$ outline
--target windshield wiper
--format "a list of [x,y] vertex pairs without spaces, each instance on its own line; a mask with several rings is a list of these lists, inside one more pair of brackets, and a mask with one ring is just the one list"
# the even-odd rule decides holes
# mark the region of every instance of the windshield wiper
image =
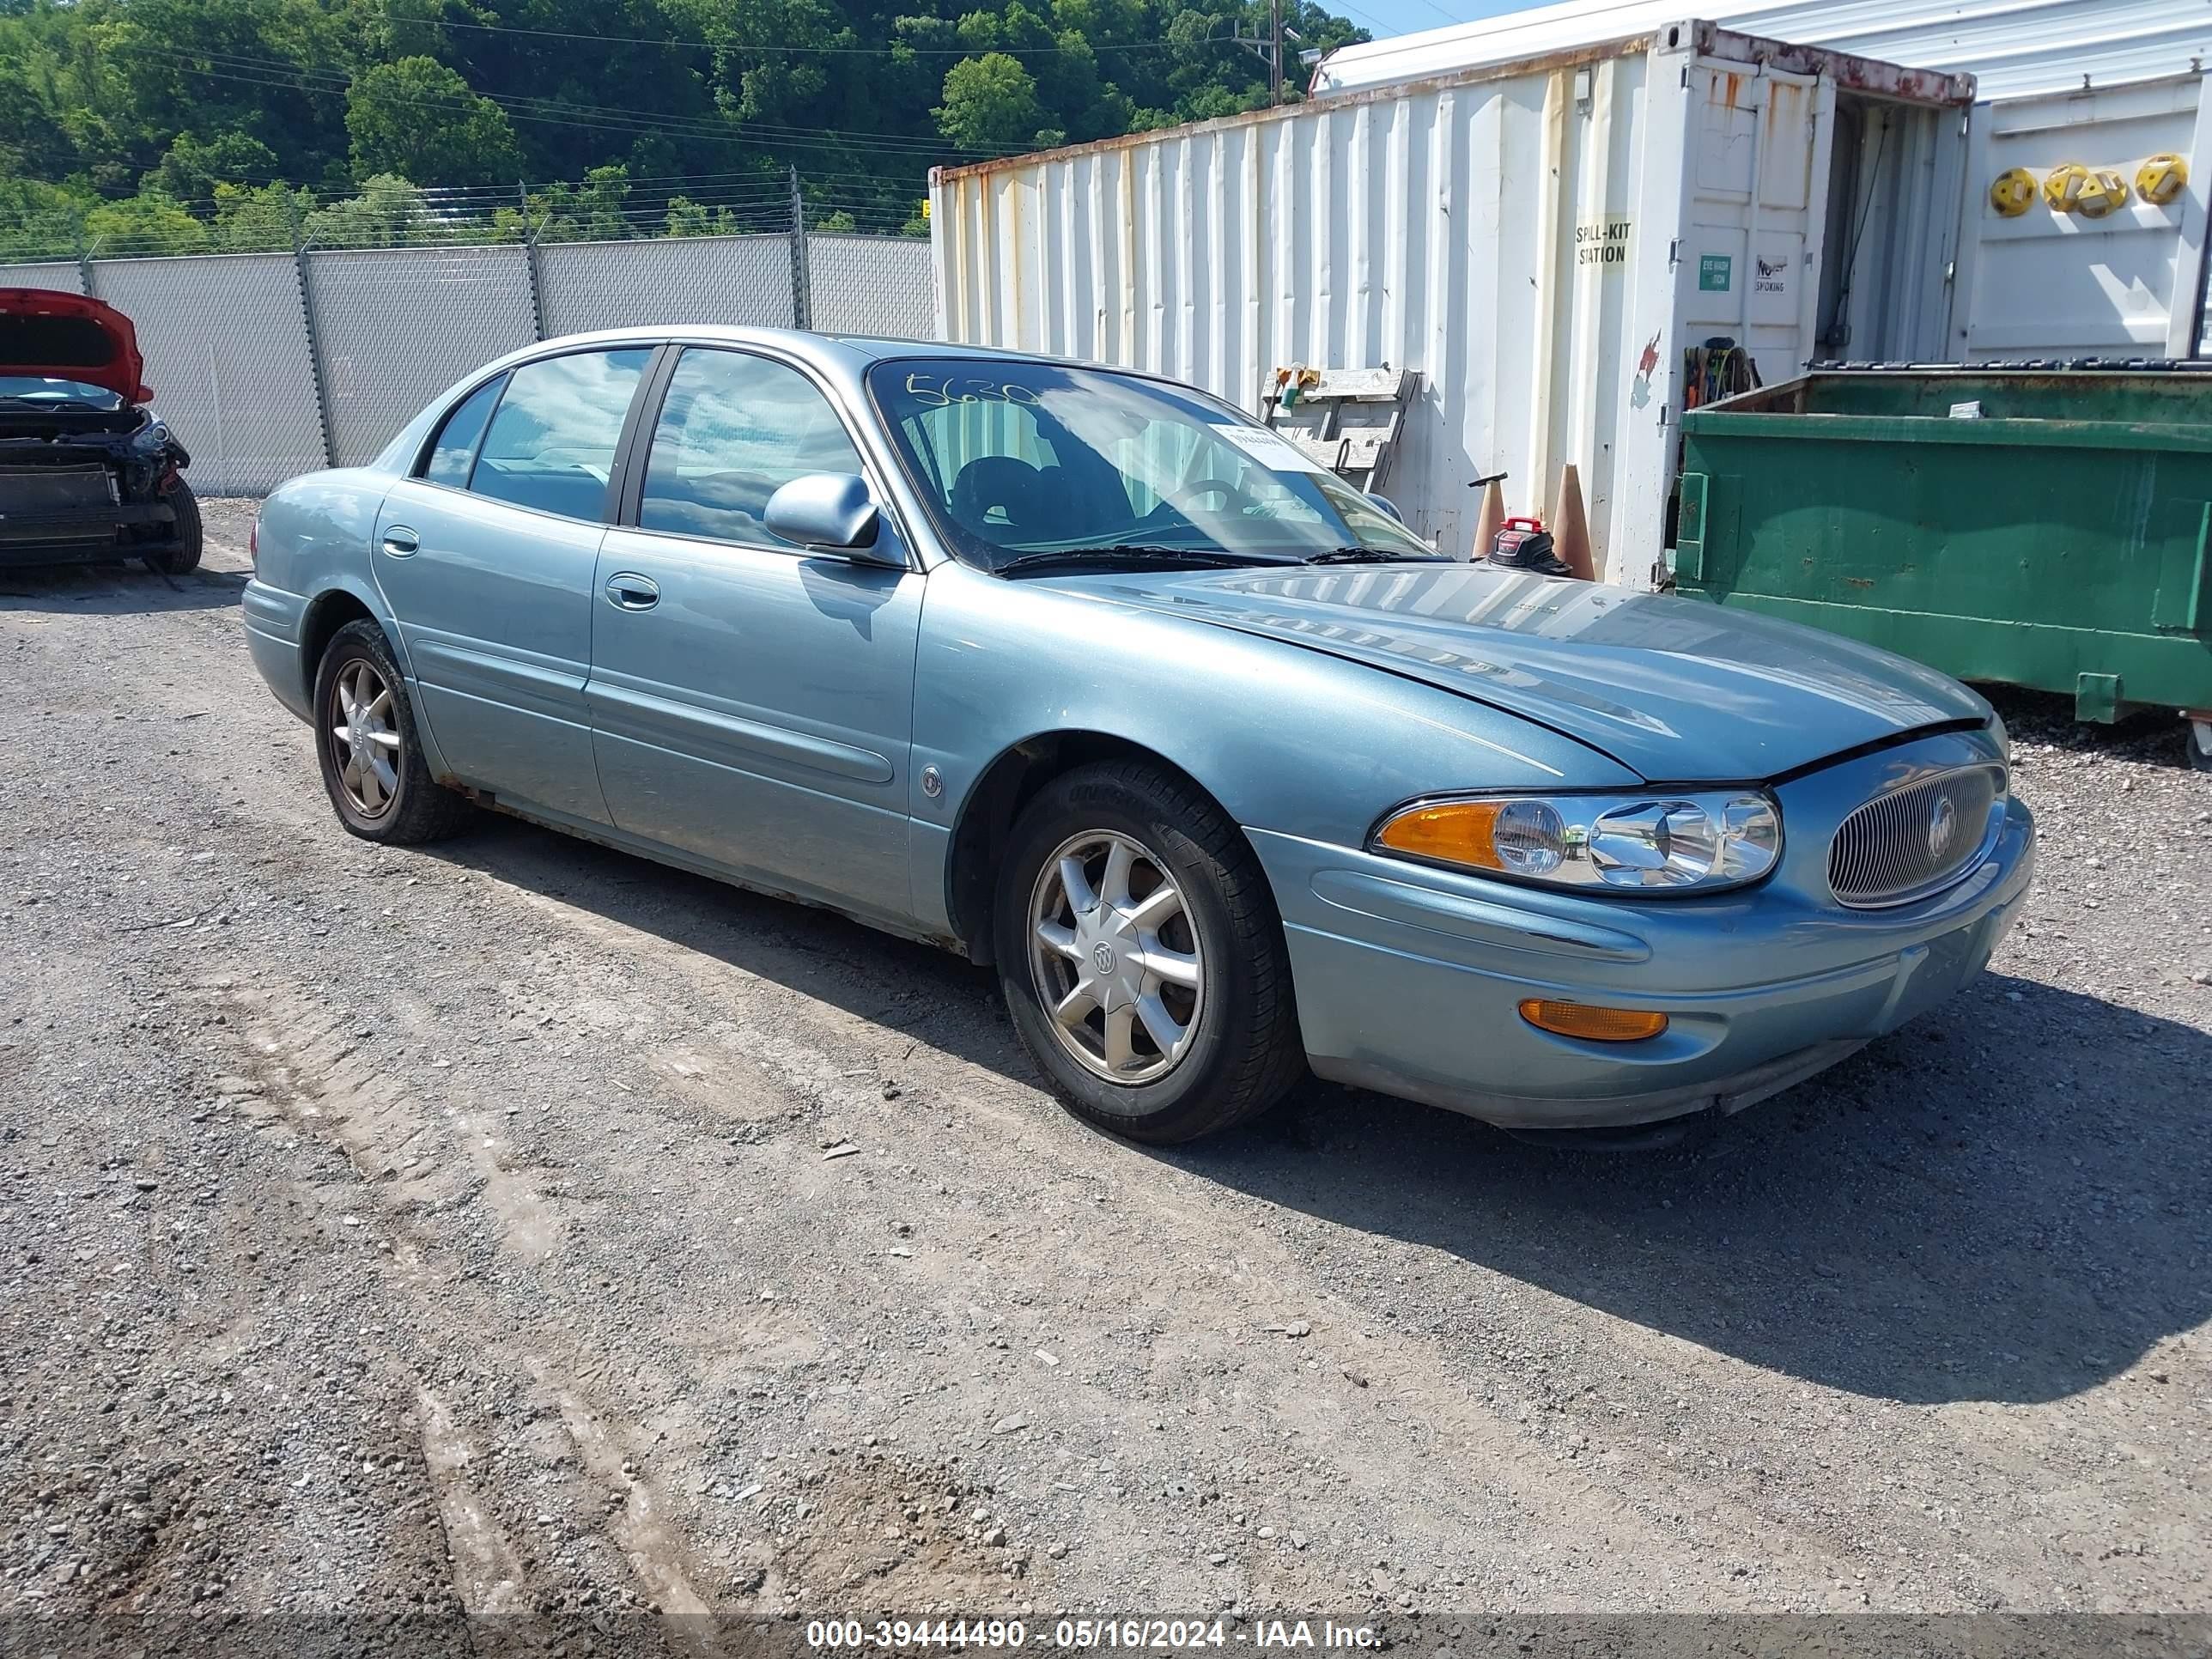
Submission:
[[1138,544],[1117,544],[1027,553],[995,567],[995,574],[1003,576],[1054,568],[1107,564],[1132,568],[1222,568],[1295,563],[1300,561],[1261,554],[1238,554],[1225,550]]
[[1433,561],[1435,555],[1419,555],[1356,546],[1345,546],[1306,556],[1300,562],[1311,565],[1413,562]]

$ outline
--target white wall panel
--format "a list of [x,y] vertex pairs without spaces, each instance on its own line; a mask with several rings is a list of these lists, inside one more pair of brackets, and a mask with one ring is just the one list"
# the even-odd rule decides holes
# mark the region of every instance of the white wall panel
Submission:
[[[2131,186],[2142,162],[2161,151],[2190,157],[2196,152],[2202,77],[1997,103],[1978,108],[1964,210],[1974,254],[1964,270],[1954,318],[1954,353],[1972,362],[2009,357],[2165,356],[2176,314],[2193,319],[2197,301],[2194,246],[2201,244],[2206,179],[2200,161],[2184,194],[2163,207],[2142,201]],[[2022,216],[2003,218],[1987,199],[1990,183],[2008,169],[2025,167],[2039,179],[2068,161],[2116,169],[2131,185],[2128,204],[2100,220],[2054,212],[2039,198]],[[2194,344],[2186,320],[2171,349],[2185,354]]]

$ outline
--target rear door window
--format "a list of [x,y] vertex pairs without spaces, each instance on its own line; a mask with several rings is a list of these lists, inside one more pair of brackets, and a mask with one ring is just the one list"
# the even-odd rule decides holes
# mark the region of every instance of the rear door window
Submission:
[[449,413],[434,445],[422,474],[427,481],[459,489],[465,488],[473,460],[489,416],[506,379],[501,375],[471,394]]
[[486,433],[468,483],[472,493],[567,518],[597,521],[606,514],[608,480],[629,407],[653,354],[648,347],[573,354],[521,365],[512,372]]
[[652,441],[639,510],[639,528],[778,548],[791,546],[764,527],[765,504],[776,489],[795,478],[814,473],[860,474],[863,465],[836,410],[808,378],[784,363],[725,349],[686,349],[672,377]]

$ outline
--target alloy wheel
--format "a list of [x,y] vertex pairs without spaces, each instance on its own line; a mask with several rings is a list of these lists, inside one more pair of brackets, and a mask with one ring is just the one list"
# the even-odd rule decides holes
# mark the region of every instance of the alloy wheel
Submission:
[[1205,1006],[1205,963],[1184,895],[1164,864],[1134,838],[1101,829],[1071,836],[1042,864],[1033,888],[1029,919],[1030,965],[1034,983],[1057,1042],[1090,1072],[1118,1085],[1147,1085],[1166,1076],[1190,1051]]
[[345,663],[332,682],[328,733],[340,783],[353,809],[365,818],[377,819],[391,810],[398,796],[403,742],[394,718],[392,691],[374,663],[360,657]]

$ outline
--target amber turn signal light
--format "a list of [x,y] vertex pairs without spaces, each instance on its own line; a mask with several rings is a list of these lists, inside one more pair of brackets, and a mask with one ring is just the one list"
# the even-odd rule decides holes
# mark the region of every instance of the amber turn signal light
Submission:
[[1555,1034],[1585,1040],[1612,1042],[1636,1042],[1656,1036],[1667,1030],[1668,1016],[1657,1012],[1599,1007],[1567,1002],[1531,999],[1519,1002],[1519,1012],[1530,1024]]
[[1383,825],[1376,838],[1378,845],[1407,855],[1489,869],[1498,868],[1493,832],[1504,804],[1494,800],[1442,802],[1403,812]]

